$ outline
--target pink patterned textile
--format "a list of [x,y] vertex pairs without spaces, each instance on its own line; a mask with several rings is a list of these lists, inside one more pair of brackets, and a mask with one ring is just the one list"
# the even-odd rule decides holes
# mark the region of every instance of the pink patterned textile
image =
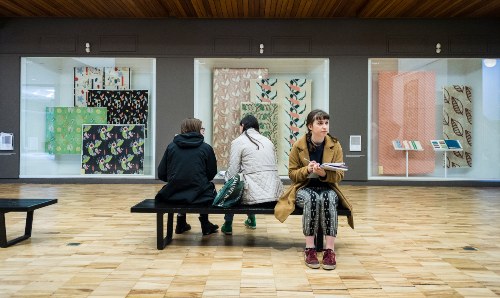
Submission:
[[213,77],[213,141],[212,143],[217,160],[217,165],[219,170],[227,169],[229,160],[230,149],[232,140],[239,136],[239,122],[241,119],[240,110],[241,102],[250,102],[250,79],[267,78],[269,69],[261,68],[250,69],[246,68],[237,69],[229,68],[214,68]]
[[422,72],[379,72],[378,77],[379,91],[378,102],[378,175],[404,175],[406,172],[405,155],[404,151],[395,151],[392,144],[392,140],[417,140],[421,142],[424,151],[409,151],[409,174],[422,174],[434,172],[436,156],[428,140],[436,139],[435,84],[435,74],[431,72]]

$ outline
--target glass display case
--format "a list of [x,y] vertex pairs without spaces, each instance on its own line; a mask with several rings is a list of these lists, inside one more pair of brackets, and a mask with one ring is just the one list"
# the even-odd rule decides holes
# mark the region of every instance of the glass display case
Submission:
[[[408,58],[371,58],[369,62],[369,152],[368,173],[369,179],[462,180],[500,180],[500,173],[498,147],[500,143],[500,66],[497,59],[455,58],[440,59]],[[423,150],[395,150],[394,143],[408,142],[407,140],[419,141]],[[458,141],[462,148],[435,148],[441,144],[447,144],[447,140]],[[405,151],[408,156],[405,164]]]
[[206,142],[212,145],[216,154],[219,170],[227,170],[231,143],[239,134],[239,120],[247,114],[253,114],[259,120],[260,132],[273,142],[277,151],[279,175],[288,176],[288,154],[292,145],[302,134],[306,133],[305,119],[309,111],[317,108],[329,111],[329,59],[319,58],[198,58],[194,60],[195,90],[194,115],[206,124]]
[[107,178],[133,178],[154,178],[155,110],[155,59],[137,58],[92,58],[70,57],[22,57],[21,62],[21,84],[20,97],[21,101],[20,130],[20,178]]

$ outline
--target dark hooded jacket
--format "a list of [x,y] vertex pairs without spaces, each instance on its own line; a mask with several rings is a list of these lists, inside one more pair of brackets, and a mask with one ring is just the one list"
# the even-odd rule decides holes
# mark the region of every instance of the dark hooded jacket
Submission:
[[173,142],[169,144],[158,167],[158,178],[168,183],[158,192],[155,198],[157,200],[180,204],[211,204],[216,195],[215,185],[211,182],[217,173],[217,169],[216,158],[212,147],[204,142],[204,136],[197,132],[190,132],[174,136]]

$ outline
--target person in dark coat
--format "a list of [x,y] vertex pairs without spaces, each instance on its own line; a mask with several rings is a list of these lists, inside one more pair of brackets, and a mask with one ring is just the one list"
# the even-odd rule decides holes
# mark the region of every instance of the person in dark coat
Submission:
[[[185,118],[181,124],[181,134],[176,135],[173,140],[167,147],[162,159],[158,167],[158,178],[168,183],[156,194],[155,200],[178,204],[187,204],[210,205],[213,201],[216,195],[216,190],[212,181],[217,173],[217,166],[215,154],[212,147],[204,141],[202,121],[195,118]],[[208,221],[208,214],[200,214],[199,218],[201,225],[203,235],[208,235],[217,232],[219,226]],[[185,214],[178,214],[175,232],[180,234],[191,229],[191,226],[187,223]]]

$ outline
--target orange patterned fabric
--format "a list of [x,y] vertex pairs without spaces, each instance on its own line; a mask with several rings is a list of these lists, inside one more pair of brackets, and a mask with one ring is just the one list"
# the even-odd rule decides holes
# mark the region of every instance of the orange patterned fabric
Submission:
[[219,170],[223,170],[227,169],[229,161],[229,154],[232,140],[236,139],[240,135],[239,130],[239,122],[241,119],[240,107],[241,103],[250,101],[250,79],[267,78],[268,74],[268,69],[246,69],[214,68],[213,79],[213,146],[217,161],[217,166]]
[[447,155],[446,165],[448,168],[459,167],[472,167],[472,92],[470,87],[466,86],[452,85],[454,86],[447,86],[443,88],[444,103],[443,108],[443,138],[448,139],[459,140],[463,148],[463,151],[454,151]]
[[311,80],[303,78],[278,79],[270,78],[270,79],[251,80],[251,101],[259,103],[274,103],[279,105],[278,128],[278,143],[276,148],[278,160],[278,171],[280,175],[288,175],[289,153],[293,145],[301,136],[307,132],[306,123],[306,118],[308,114],[312,109],[312,97]]
[[405,155],[404,151],[395,151],[392,144],[392,140],[417,140],[421,142],[424,151],[409,151],[409,174],[422,174],[434,172],[436,156],[428,140],[435,139],[436,134],[435,93],[435,74],[431,72],[379,72],[378,123],[378,175],[404,175],[406,171]]

